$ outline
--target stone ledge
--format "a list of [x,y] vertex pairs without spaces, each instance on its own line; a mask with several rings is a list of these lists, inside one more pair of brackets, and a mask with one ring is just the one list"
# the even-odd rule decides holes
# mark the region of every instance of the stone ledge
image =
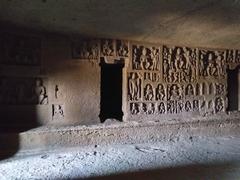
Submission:
[[120,123],[108,125],[97,125],[86,127],[88,126],[62,127],[57,128],[55,127],[42,127],[20,133],[0,134],[1,150],[0,154],[4,154],[7,152],[18,152],[18,154],[25,153],[32,153],[40,151],[48,151],[56,149],[71,147],[117,144],[127,144],[142,143],[162,141],[177,141],[181,137],[190,138],[193,136],[203,136],[216,137],[229,136],[227,137],[236,136],[240,137],[240,120],[236,118],[220,120],[218,119],[206,121],[181,122],[177,122],[169,124],[165,124],[157,122],[139,123]]

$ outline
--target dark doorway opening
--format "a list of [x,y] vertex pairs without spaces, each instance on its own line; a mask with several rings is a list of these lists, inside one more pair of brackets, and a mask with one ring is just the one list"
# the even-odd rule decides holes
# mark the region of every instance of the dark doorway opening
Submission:
[[227,94],[228,100],[228,111],[238,111],[239,107],[238,103],[239,99],[238,95],[239,89],[238,78],[239,68],[235,68],[234,70],[228,70],[227,75],[228,73],[228,78],[227,82],[228,86],[228,96]]
[[122,121],[123,114],[122,109],[122,70],[125,64],[121,63],[113,64],[108,64],[103,60],[102,59],[100,64],[101,68],[101,108],[99,117],[100,117],[101,122],[103,122],[107,119],[116,119],[120,121]]

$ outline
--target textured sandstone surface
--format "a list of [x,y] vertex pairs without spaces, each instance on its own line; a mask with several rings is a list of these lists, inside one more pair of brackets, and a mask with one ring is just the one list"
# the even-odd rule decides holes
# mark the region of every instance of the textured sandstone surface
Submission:
[[150,1],[146,0],[112,0],[114,1],[106,0],[100,1],[96,0],[76,1],[72,0],[68,1],[39,0],[39,1],[26,0],[22,1],[16,1],[2,0],[0,3],[0,20],[9,24],[17,24],[21,26],[53,32],[79,34],[91,36],[127,39],[139,41],[158,42],[169,44],[203,47],[240,48],[239,40],[240,34],[239,28],[240,14],[240,4],[239,0],[204,0],[206,1],[198,0],[193,1],[189,0],[184,0],[180,1],[176,0],[171,1],[155,0]]
[[240,158],[240,141],[239,137],[220,137],[214,138],[197,136],[193,136],[189,138],[174,138],[168,141],[140,144],[103,146],[105,145],[94,145],[86,147],[77,148],[59,149],[55,151],[47,152],[42,152],[39,154],[22,154],[0,162],[0,179],[63,179],[85,178],[100,179],[120,179],[124,178],[135,179],[222,179],[231,180],[240,178],[240,166],[239,162]]

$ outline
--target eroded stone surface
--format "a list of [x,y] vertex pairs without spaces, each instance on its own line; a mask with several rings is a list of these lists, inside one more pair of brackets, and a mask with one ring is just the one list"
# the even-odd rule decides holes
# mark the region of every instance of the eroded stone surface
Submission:
[[188,138],[184,137],[163,142],[142,144],[122,145],[106,146],[98,145],[76,149],[64,149],[52,152],[43,152],[39,154],[24,156],[19,156],[0,162],[0,179],[60,179],[83,178],[96,177],[92,179],[120,179],[126,177],[133,179],[192,179],[238,179],[240,176],[239,172],[240,168],[239,163],[240,158],[239,153],[240,149],[239,138],[222,137],[214,138],[210,138],[193,136]]

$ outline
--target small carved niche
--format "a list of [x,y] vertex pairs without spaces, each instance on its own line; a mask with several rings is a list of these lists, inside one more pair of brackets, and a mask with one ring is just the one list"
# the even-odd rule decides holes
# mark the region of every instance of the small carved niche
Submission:
[[105,57],[106,56],[115,56],[115,41],[111,39],[102,39],[101,42],[101,56]]
[[72,42],[72,58],[77,59],[97,60],[99,57],[99,53],[100,49],[99,48],[99,44],[97,40],[83,39],[76,42]]
[[129,55],[129,48],[128,41],[121,40],[117,40],[116,42],[117,52],[117,56],[120,57],[128,57]]
[[197,77],[196,70],[196,63],[198,50],[186,47],[171,47],[163,46],[163,55],[162,53],[163,59],[162,63],[163,71],[163,78],[165,82],[172,83],[186,83],[195,81]]
[[199,72],[199,76],[204,77],[225,78],[226,76],[226,65],[225,52],[216,50],[217,51],[205,50],[200,50],[199,53],[199,68],[198,66]]
[[52,118],[53,120],[57,120],[64,119],[65,114],[64,109],[64,105],[60,104],[52,104]]
[[149,70],[153,71],[156,70],[156,71],[160,70],[160,59],[159,48],[155,47],[150,47],[152,46],[147,47],[138,45],[133,45],[132,48],[133,49],[132,66],[133,70]]

